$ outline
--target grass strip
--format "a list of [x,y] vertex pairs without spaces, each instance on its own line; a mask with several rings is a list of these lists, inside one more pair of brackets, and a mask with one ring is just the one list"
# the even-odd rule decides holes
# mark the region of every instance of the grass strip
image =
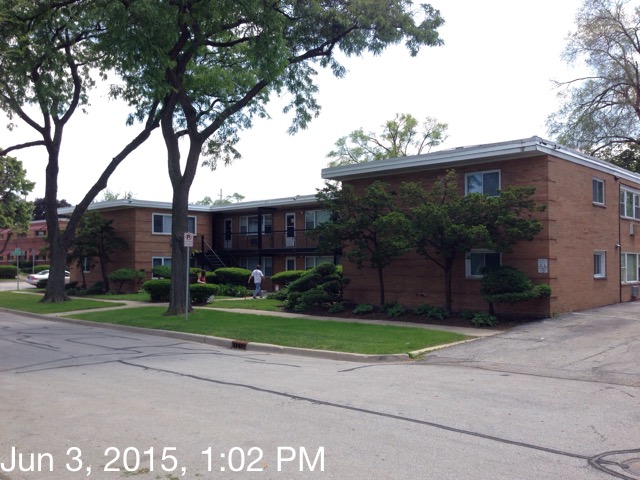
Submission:
[[0,292],[0,307],[39,314],[50,314],[109,307],[125,305],[124,303],[116,302],[110,302],[79,298],[73,298],[69,301],[57,303],[40,303],[44,294],[38,293]]
[[154,329],[193,333],[245,341],[304,348],[366,354],[384,354],[405,353],[429,347],[460,341],[471,337],[460,334],[427,329],[398,326],[370,325],[365,323],[328,321],[267,316],[256,314],[245,314],[204,309],[198,309],[190,313],[187,321],[184,317],[162,316],[167,308],[150,306],[115,311],[91,312],[69,315],[67,317],[92,321]]

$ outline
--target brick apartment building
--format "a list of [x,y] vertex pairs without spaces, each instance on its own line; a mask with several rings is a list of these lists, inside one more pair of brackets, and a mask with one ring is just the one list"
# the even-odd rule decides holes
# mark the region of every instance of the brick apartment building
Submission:
[[[480,296],[479,268],[487,261],[520,268],[535,282],[551,285],[552,297],[510,307],[509,311],[546,316],[637,299],[640,282],[640,175],[537,137],[507,142],[458,148],[421,155],[325,169],[321,172],[324,179],[345,182],[361,188],[377,179],[396,185],[404,181],[422,181],[428,187],[449,169],[456,169],[461,194],[470,186],[487,194],[509,185],[532,185],[536,187],[535,201],[548,207],[538,216],[544,227],[532,242],[522,241],[507,255],[479,249],[470,252],[454,266],[453,289],[453,310],[485,310],[487,306]],[[222,266],[240,266],[251,270],[259,262],[268,277],[279,271],[310,268],[323,261],[340,262],[338,257],[323,256],[316,251],[316,240],[308,235],[310,230],[327,219],[327,213],[320,210],[315,194],[277,199],[210,206],[189,206],[189,226],[195,236],[192,265],[212,269]],[[134,200],[117,200],[91,204],[90,209],[99,211],[113,223],[116,234],[128,241],[129,249],[114,256],[108,270],[123,268],[145,269],[150,279],[152,266],[171,264],[171,203]],[[444,287],[441,270],[421,256],[409,254],[396,260],[385,270],[386,298],[408,305],[428,304],[443,305]],[[357,303],[377,303],[379,296],[376,274],[368,268],[359,269],[345,260],[343,274],[350,279],[344,295]],[[43,224],[33,222],[27,238],[44,243]],[[88,284],[100,280],[99,270],[95,267],[84,273]],[[79,270],[71,268],[73,281],[82,278]],[[2,263],[14,261],[5,250]],[[22,241],[21,250],[36,249]],[[68,214],[72,210],[63,208],[59,214]],[[265,289],[272,288],[267,278]],[[37,262],[45,261],[44,257],[36,257]]]
[[[212,206],[194,205],[189,206],[189,230],[194,236],[194,246],[192,250],[191,266],[210,270],[224,266],[241,267],[251,270],[259,263],[268,279],[262,285],[268,291],[272,286],[268,277],[279,271],[311,268],[323,261],[337,261],[333,256],[321,256],[316,253],[317,241],[307,235],[323,218],[323,212],[319,211],[315,195],[310,195]],[[144,269],[150,279],[153,266],[171,264],[171,203],[121,199],[113,201],[93,203],[88,208],[92,211],[99,211],[105,218],[113,221],[112,226],[116,235],[124,239],[130,247],[125,251],[112,255],[109,271],[124,268]],[[101,279],[99,269],[88,265],[83,274],[88,286]],[[71,267],[72,280],[79,280],[82,275],[78,269]],[[59,209],[60,215],[71,214],[72,207]]]
[[[482,250],[471,251],[455,265],[453,281],[453,310],[458,311],[469,309],[486,309],[487,305],[481,298],[478,268],[486,261],[497,261],[523,270],[535,283],[546,283],[552,287],[552,298],[537,300],[503,310],[547,316],[563,312],[580,310],[637,299],[640,259],[640,243],[638,226],[640,222],[640,175],[537,137],[527,139],[461,148],[402,158],[324,169],[321,174],[324,179],[353,184],[357,190],[378,179],[396,186],[405,181],[422,181],[429,186],[449,169],[455,169],[461,194],[470,188],[488,194],[509,185],[537,187],[534,198],[537,203],[547,205],[546,211],[538,216],[544,228],[533,241],[521,241],[509,255]],[[426,303],[440,306],[444,300],[444,287],[441,269],[420,256],[412,254],[395,261],[385,270],[386,297],[407,305]],[[351,279],[345,294],[357,302],[375,303],[378,296],[376,274],[369,269],[358,269],[348,262],[344,262],[344,275]]]
[[[25,232],[14,232],[9,229],[0,229],[0,265],[16,265],[17,262],[30,265],[33,267],[48,264],[47,247],[46,236],[47,238],[47,227],[45,219],[30,222],[29,229]],[[59,224],[61,229],[64,229],[67,223],[67,219],[60,219]],[[17,251],[22,253],[17,257],[13,254]]]

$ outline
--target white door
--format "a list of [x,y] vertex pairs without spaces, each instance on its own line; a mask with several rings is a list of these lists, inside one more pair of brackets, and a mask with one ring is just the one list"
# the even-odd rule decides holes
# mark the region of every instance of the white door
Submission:
[[295,213],[287,213],[285,216],[286,238],[286,244],[285,242],[286,247],[295,247]]

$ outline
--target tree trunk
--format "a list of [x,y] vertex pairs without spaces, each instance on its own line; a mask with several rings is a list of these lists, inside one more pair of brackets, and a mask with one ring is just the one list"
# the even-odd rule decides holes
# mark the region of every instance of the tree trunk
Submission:
[[47,227],[47,235],[49,247],[50,268],[45,293],[41,302],[46,303],[59,303],[70,300],[65,291],[65,273],[67,257],[67,251],[69,246],[67,241],[68,235],[60,231],[57,210],[57,200],[59,164],[59,150],[60,140],[58,137],[47,145],[48,161],[46,169],[45,202],[45,211]]
[[380,305],[384,305],[385,301],[385,289],[384,282],[383,271],[382,267],[377,269],[378,273],[378,276],[380,292]]
[[447,258],[445,261],[444,278],[445,276],[445,304],[444,308],[448,313],[452,313],[452,275],[454,259],[452,258]]
[[191,311],[191,307],[188,295],[188,286],[187,275],[189,268],[189,262],[186,256],[187,249],[184,245],[184,233],[188,231],[188,200],[189,188],[185,188],[181,183],[177,188],[174,184],[172,211],[172,222],[171,249],[172,253],[171,264],[171,278],[170,303],[165,315],[184,315],[189,307]]

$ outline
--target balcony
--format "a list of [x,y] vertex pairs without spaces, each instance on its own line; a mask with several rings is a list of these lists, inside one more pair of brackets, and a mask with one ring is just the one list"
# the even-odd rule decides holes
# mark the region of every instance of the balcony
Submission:
[[310,232],[306,230],[295,230],[291,229],[286,231],[272,231],[267,233],[255,234],[226,233],[222,248],[232,252],[240,252],[263,251],[268,250],[273,253],[304,252],[310,252],[315,251],[318,245],[318,239],[310,235]]

